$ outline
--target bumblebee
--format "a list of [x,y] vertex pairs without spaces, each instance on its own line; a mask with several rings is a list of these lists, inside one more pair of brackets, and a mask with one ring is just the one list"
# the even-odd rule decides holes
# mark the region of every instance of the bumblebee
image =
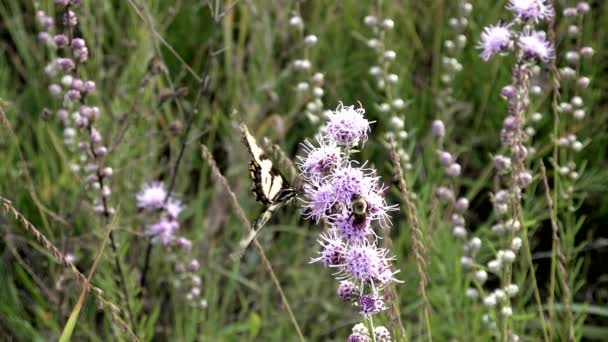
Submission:
[[355,196],[351,202],[352,213],[353,219],[353,223],[357,225],[363,224],[366,221],[367,217],[368,204],[364,199],[359,196]]

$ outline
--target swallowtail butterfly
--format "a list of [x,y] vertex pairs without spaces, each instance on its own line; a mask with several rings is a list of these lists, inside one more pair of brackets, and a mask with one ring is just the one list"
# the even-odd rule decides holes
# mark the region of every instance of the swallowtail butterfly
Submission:
[[243,122],[240,126],[242,134],[242,139],[252,158],[249,164],[250,175],[253,181],[252,190],[257,201],[263,204],[264,208],[259,216],[253,224],[252,229],[247,237],[241,240],[238,252],[233,254],[233,258],[241,258],[245,250],[259,231],[270,219],[275,211],[279,209],[296,197],[296,191],[290,185],[284,176],[274,167],[272,162],[266,155],[264,151],[257,143],[255,139],[250,133],[246,125]]

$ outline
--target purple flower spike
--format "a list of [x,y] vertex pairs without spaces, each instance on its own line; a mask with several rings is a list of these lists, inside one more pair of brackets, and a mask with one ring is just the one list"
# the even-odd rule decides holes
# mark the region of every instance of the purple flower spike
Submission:
[[352,147],[358,145],[361,141],[365,142],[368,138],[367,133],[370,129],[370,122],[364,118],[365,109],[361,108],[354,109],[354,106],[344,106],[340,104],[335,111],[331,112],[328,116],[329,120],[325,128],[329,138],[341,145]]

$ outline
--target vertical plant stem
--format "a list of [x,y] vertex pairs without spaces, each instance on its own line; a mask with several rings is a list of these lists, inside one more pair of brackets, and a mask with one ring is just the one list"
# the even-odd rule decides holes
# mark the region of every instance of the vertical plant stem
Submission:
[[[559,160],[559,145],[557,142],[560,132],[560,122],[558,106],[560,91],[560,75],[556,63],[556,58],[553,58],[549,64],[551,77],[552,93],[552,101],[551,106],[553,117],[553,160],[556,166]],[[552,323],[554,312],[555,284],[557,241],[553,239],[552,243],[549,288],[548,315],[548,321]],[[555,15],[549,19],[548,26],[548,39],[552,46],[557,46],[555,28]],[[557,209],[559,196],[559,173],[554,169],[553,178],[553,184],[554,190],[552,202]],[[541,161],[541,170],[546,179],[544,166]],[[552,340],[552,329],[549,329],[549,339]],[[548,0],[548,4],[553,6],[552,0]]]
[[[568,274],[565,262],[566,262],[565,257],[561,251],[557,220],[556,209],[552,201],[551,194],[547,178],[545,165],[541,162],[541,178],[544,186],[545,196],[549,212],[552,229],[552,236],[553,244],[556,246],[553,254],[552,250],[552,264],[556,264],[559,271],[559,277],[563,295],[563,300],[565,308],[568,327],[568,341],[575,341],[574,330],[574,322],[571,305],[571,292],[568,283]],[[557,260],[553,260],[554,257]]]

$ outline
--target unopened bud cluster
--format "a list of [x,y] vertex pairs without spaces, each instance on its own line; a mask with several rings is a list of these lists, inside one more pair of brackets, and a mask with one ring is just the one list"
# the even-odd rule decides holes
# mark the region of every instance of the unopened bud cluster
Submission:
[[436,100],[438,108],[441,112],[446,112],[453,107],[456,102],[453,85],[456,76],[463,68],[460,59],[468,41],[466,33],[470,23],[469,20],[473,10],[472,2],[460,0],[457,3],[454,16],[448,19],[448,24],[449,30],[447,33],[448,37],[443,43],[443,47],[441,59],[442,65],[442,69],[441,78],[442,86]]
[[[585,102],[585,98],[588,92],[586,89],[590,86],[591,79],[582,73],[594,54],[593,48],[584,44],[582,33],[582,25],[591,8],[587,2],[581,1],[574,6],[564,8],[562,13],[568,25],[567,34],[569,38],[563,43],[565,51],[561,60],[562,64],[559,68],[561,78],[560,101],[558,108],[560,119],[564,123],[554,141],[563,152],[558,155],[556,168],[562,183],[560,196],[564,199],[563,203],[569,203],[574,196],[575,184],[581,175],[582,169],[577,163],[577,156],[584,148],[588,142],[577,137],[577,132],[573,128],[580,125],[580,121],[586,118],[589,109]],[[566,210],[574,210],[573,205]]]
[[293,60],[292,67],[299,75],[300,81],[296,83],[296,90],[298,94],[298,103],[303,106],[305,115],[309,122],[315,125],[319,125],[323,121],[325,112],[323,100],[324,92],[324,73],[315,70],[310,60],[311,49],[316,46],[318,42],[317,36],[310,34],[306,35],[304,32],[305,29],[303,20],[300,16],[296,15],[290,18],[289,22],[289,26],[299,34],[302,40],[303,49],[302,50],[303,57]]
[[398,75],[392,71],[395,69],[394,64],[398,54],[387,45],[387,36],[395,27],[395,22],[389,18],[380,18],[370,14],[363,19],[364,24],[370,29],[371,36],[367,41],[367,46],[374,51],[376,57],[376,61],[374,65],[370,67],[369,72],[375,83],[378,91],[381,95],[381,101],[376,104],[376,109],[380,112],[382,117],[390,117],[389,127],[386,133],[386,141],[394,140],[397,144],[397,150],[404,164],[405,169],[411,169],[412,165],[410,161],[410,157],[404,146],[409,135],[405,127],[405,111],[407,104],[405,100],[399,95],[399,86],[400,80]]

